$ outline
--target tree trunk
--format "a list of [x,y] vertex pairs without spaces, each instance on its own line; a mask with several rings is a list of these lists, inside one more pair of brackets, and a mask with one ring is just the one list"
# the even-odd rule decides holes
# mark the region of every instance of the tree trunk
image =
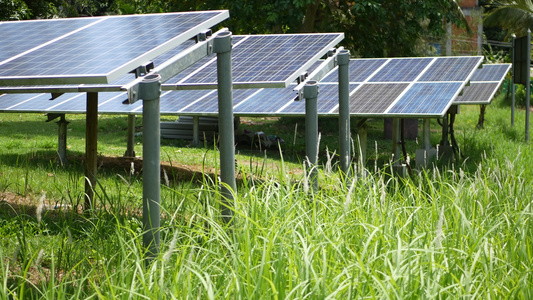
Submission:
[[310,33],[314,31],[315,23],[319,6],[320,6],[321,1],[319,0],[315,0],[315,2],[307,5],[306,12],[302,25],[299,30],[299,32],[304,33]]

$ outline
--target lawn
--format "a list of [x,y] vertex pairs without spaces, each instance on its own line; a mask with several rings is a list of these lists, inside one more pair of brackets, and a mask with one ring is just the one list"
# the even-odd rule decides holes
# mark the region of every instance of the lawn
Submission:
[[[476,129],[479,107],[462,106],[454,127],[462,156],[452,165],[442,164],[428,170],[414,171],[405,178],[390,177],[389,157],[391,142],[383,139],[383,120],[368,121],[368,149],[367,172],[358,172],[348,180],[336,172],[336,119],[320,119],[321,142],[318,190],[311,189],[303,163],[303,118],[265,118],[245,119],[241,125],[251,130],[280,135],[286,141],[281,149],[257,150],[244,147],[237,150],[238,191],[234,203],[235,220],[229,229],[220,219],[221,196],[217,179],[218,154],[214,145],[199,148],[189,147],[184,141],[162,140],[163,168],[161,250],[156,258],[148,258],[142,245],[142,165],[139,160],[124,160],[126,117],[102,115],[99,120],[99,182],[96,192],[98,209],[82,213],[75,209],[83,200],[84,116],[69,116],[69,164],[65,169],[56,165],[57,125],[44,122],[44,115],[0,114],[0,190],[2,197],[0,213],[0,299],[85,299],[89,298],[122,299],[192,298],[213,299],[251,299],[458,298],[507,298],[530,299],[533,295],[533,167],[532,146],[524,140],[524,111],[519,109],[515,127],[510,126],[510,109],[501,98],[488,107],[484,129]],[[439,125],[432,120],[432,145],[440,140]],[[421,141],[408,141],[407,150],[413,156]],[[136,151],[142,157],[142,147],[138,144]]]

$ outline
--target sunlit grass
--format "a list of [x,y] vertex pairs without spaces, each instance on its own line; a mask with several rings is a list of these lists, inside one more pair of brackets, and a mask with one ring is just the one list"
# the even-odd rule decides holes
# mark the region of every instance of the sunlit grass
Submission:
[[[83,190],[76,167],[62,169],[45,163],[34,165],[35,161],[1,162],[1,172],[10,176],[0,178],[0,187],[6,191],[32,195],[37,207],[16,211],[3,204],[0,216],[0,233],[3,237],[0,249],[0,298],[84,299],[88,298],[149,299],[195,298],[208,299],[285,299],[424,298],[527,299],[533,297],[533,245],[532,170],[533,156],[530,145],[524,142],[520,117],[514,129],[509,126],[507,107],[489,106],[484,129],[475,129],[478,111],[476,107],[462,109],[456,121],[456,134],[463,158],[451,167],[415,172],[406,178],[390,177],[388,168],[369,166],[372,172],[356,172],[354,177],[347,179],[337,174],[334,159],[319,168],[319,189],[310,189],[306,171],[292,172],[299,163],[262,155],[238,157],[239,185],[233,205],[235,217],[232,228],[227,228],[220,216],[221,196],[216,177],[201,177],[199,182],[171,182],[162,188],[161,253],[153,260],[148,259],[142,246],[142,227],[139,210],[142,180],[140,175],[116,170],[103,174],[97,196],[103,208],[84,214],[44,207],[38,219],[39,198],[45,191],[48,198],[68,197],[66,190]],[[201,148],[192,151],[201,168],[216,168],[217,152],[211,149]],[[175,162],[189,149],[168,147],[163,153],[162,161]],[[57,175],[44,177],[41,173],[51,171]]]

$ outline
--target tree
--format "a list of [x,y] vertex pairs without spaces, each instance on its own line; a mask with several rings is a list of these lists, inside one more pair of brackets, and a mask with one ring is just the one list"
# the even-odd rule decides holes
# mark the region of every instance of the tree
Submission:
[[[384,0],[275,0],[168,0],[162,1],[148,0],[27,0],[26,2],[32,18],[69,17],[84,15],[99,15],[113,13],[123,14],[224,9],[229,9],[231,18],[222,24],[230,29],[235,34],[344,32],[346,37],[342,45],[351,50],[354,55],[365,57],[416,56],[425,54],[427,38],[438,39],[445,35],[445,24],[449,22],[467,28],[466,20],[455,0]],[[23,3],[23,0],[10,0]]]
[[28,19],[30,12],[25,2],[21,0],[0,0],[0,20],[17,20]]
[[368,57],[401,56],[423,55],[424,50],[421,46],[423,38],[427,37],[436,38],[442,37],[446,34],[444,24],[448,22],[467,28],[466,20],[460,8],[454,0],[434,0],[430,1],[414,0],[390,0],[386,1],[372,0],[278,0],[270,1],[248,0],[234,0],[186,1],[169,1],[168,9],[173,10],[229,9],[232,18],[224,24],[236,34],[271,33],[315,32],[342,31],[346,36],[343,45],[359,56]]
[[489,7],[490,11],[485,18],[485,26],[499,26],[505,29],[510,33],[516,33],[518,37],[526,35],[528,29],[533,28],[533,0],[502,0],[500,1],[494,1]]

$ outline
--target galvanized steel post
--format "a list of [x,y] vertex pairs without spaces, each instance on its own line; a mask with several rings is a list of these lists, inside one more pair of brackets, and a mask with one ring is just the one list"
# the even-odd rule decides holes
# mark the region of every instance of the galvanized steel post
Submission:
[[156,256],[159,251],[160,239],[160,234],[159,230],[160,224],[160,142],[160,110],[161,78],[157,73],[153,75],[148,75],[139,83],[139,98],[143,100],[143,227],[144,231],[143,236],[143,246],[148,249],[149,255]]
[[317,108],[318,86],[317,81],[308,81],[303,89],[303,95],[305,99],[305,110],[306,114],[305,119],[306,154],[308,162],[309,174],[311,185],[315,190],[318,188],[316,163],[318,159],[318,117]]
[[515,68],[514,64],[515,58],[515,43],[516,37],[513,33],[512,38],[513,38],[512,43],[512,59],[511,61],[513,62],[512,67],[512,75],[509,88],[511,89],[511,125],[514,126],[515,122],[515,84],[513,78],[514,78]]
[[347,50],[341,50],[337,56],[338,70],[338,77],[339,83],[338,87],[339,99],[339,135],[340,139],[339,143],[340,159],[340,167],[343,174],[350,177],[351,148],[350,121],[349,92],[349,72],[350,52]]
[[232,204],[230,203],[234,198],[233,193],[236,193],[235,164],[234,132],[233,97],[231,53],[232,45],[231,32],[224,32],[215,37],[213,48],[214,52],[217,53],[218,106],[219,112],[219,140],[220,162],[220,176],[222,185],[221,189],[223,201],[221,210],[223,221],[229,224],[233,218]]
[[[525,65],[526,71],[526,81],[525,85],[526,91],[526,107],[525,128],[525,140],[529,142],[529,136],[530,114],[530,55],[527,55],[528,59]],[[527,49],[526,53],[531,53],[531,30],[528,29],[527,36]]]

